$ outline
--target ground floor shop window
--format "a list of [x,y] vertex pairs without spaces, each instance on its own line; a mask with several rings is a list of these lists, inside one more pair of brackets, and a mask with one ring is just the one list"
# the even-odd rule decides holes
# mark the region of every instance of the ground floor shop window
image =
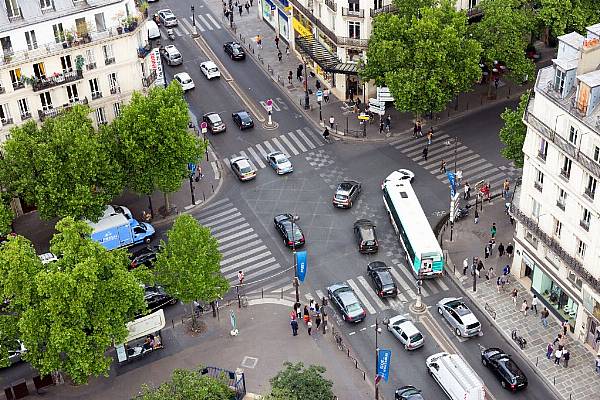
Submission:
[[546,274],[536,265],[533,273],[532,288],[537,294],[541,296],[542,301],[552,309],[557,316],[563,320],[568,320],[571,326],[571,331],[574,331],[576,316],[577,318],[578,303],[568,296],[564,290],[548,275]]

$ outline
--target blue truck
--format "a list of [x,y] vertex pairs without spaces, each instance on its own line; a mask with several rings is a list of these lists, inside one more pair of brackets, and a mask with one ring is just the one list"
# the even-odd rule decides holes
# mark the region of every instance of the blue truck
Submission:
[[155,233],[153,226],[145,222],[139,222],[131,217],[131,213],[122,213],[106,214],[96,223],[88,221],[88,224],[92,227],[93,231],[91,235],[92,240],[98,242],[108,250],[129,246],[141,243],[149,243],[152,239]]

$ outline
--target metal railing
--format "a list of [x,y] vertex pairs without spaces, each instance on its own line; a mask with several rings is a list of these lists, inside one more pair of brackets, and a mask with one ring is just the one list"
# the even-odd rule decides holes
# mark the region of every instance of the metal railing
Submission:
[[393,4],[389,4],[380,8],[374,9],[370,9],[370,16],[373,17],[383,13],[393,13],[397,11],[397,7]]
[[41,122],[47,118],[56,116],[62,112],[68,110],[74,106],[80,104],[84,105],[89,103],[86,96],[84,99],[76,101],[75,102],[58,107],[45,110],[38,110],[38,116]]
[[353,10],[349,10],[349,8],[343,7],[342,8],[342,16],[353,17],[360,18],[364,18],[364,9],[360,9],[357,11]]
[[367,48],[368,46],[368,39],[353,38],[347,37],[337,36],[337,44],[340,45],[358,47],[363,48]]
[[65,72],[61,74],[55,74],[49,78],[45,79],[35,79],[32,83],[32,88],[34,92],[44,90],[61,85],[73,82],[79,80],[83,79],[83,74],[81,70],[77,70],[75,71]]
[[337,12],[337,2],[336,4],[335,0],[325,0],[325,2],[326,6],[332,10],[332,11]]

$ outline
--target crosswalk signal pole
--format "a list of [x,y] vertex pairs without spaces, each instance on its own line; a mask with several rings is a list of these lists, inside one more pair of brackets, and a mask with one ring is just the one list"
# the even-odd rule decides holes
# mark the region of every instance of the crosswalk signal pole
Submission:
[[192,20],[193,30],[192,34],[194,37],[198,36],[197,28],[195,22],[195,9],[194,5],[191,5]]
[[292,240],[293,259],[294,271],[294,282],[296,303],[299,303],[299,283],[297,266],[296,257],[295,241],[296,241],[295,237],[294,222],[297,218],[297,216],[293,216],[291,220]]
[[[375,367],[376,375],[377,377],[378,363],[378,355],[379,351],[378,342],[378,334],[379,334],[378,330],[379,330],[378,324],[378,320],[376,317],[375,332]],[[378,400],[379,398],[379,382],[377,382],[377,378],[376,377],[375,390],[375,399]]]

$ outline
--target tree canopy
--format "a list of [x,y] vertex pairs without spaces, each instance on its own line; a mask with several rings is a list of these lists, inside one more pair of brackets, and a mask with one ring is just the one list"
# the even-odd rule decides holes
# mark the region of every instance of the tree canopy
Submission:
[[444,0],[439,2],[423,1],[423,4],[433,3],[433,6],[422,7],[415,13],[410,1],[404,0],[394,3],[401,6],[406,14],[383,14],[376,17],[367,52],[367,62],[360,74],[366,79],[374,79],[377,85],[388,87],[395,99],[395,105],[400,111],[413,112],[418,116],[430,112],[440,112],[459,93],[470,89],[473,83],[479,79],[481,72],[479,65],[481,48],[476,41],[467,36],[468,27],[466,14],[457,12],[452,2]]
[[307,369],[301,362],[297,363],[284,362],[284,368],[276,376],[270,379],[271,387],[271,391],[266,397],[267,400],[330,400],[335,397],[332,389],[334,383],[323,376],[326,370],[323,366],[310,365]]
[[3,311],[3,317],[18,328],[10,333],[21,339],[28,350],[23,357],[44,375],[58,370],[67,373],[75,383],[85,383],[89,376],[107,374],[111,359],[104,354],[112,344],[122,342],[127,336],[126,323],[145,310],[146,306],[141,280],[127,270],[129,262],[127,254],[124,250],[107,251],[88,237],[92,230],[87,223],[69,217],[62,220],[56,225],[57,233],[52,240],[50,250],[58,257],[58,261],[43,265],[29,241],[19,236],[12,238],[0,248],[0,289],[3,296],[10,301]]
[[118,146],[119,156],[127,177],[127,186],[138,194],[148,195],[158,189],[167,194],[180,189],[183,179],[188,176],[188,163],[199,161],[207,147],[205,142],[188,131],[188,106],[184,98],[181,86],[174,81],[166,89],[154,87],[145,96],[139,93],[134,93],[129,104],[124,106],[120,116],[112,123]]
[[150,387],[147,385],[142,386],[142,393],[138,400],[231,400],[234,394],[233,390],[228,387],[226,379],[214,378],[208,375],[201,374],[200,370],[194,371],[179,369],[175,369],[172,375],[172,379],[155,388]]
[[71,110],[55,117],[46,119],[39,128],[33,120],[11,130],[11,136],[3,145],[3,157],[0,161],[0,179],[3,185],[11,195],[23,197],[28,203],[36,205],[42,218],[49,219],[56,217],[72,216],[76,218],[96,219],[101,216],[107,203],[122,191],[123,174],[115,156],[107,150],[105,134],[96,132],[88,115],[90,111],[89,107],[77,105]]
[[0,195],[0,237],[5,236],[12,232],[12,224],[14,216],[12,210],[5,201],[4,202]]
[[527,129],[522,120],[530,95],[528,91],[521,96],[519,104],[516,109],[506,108],[504,112],[501,114],[504,124],[499,133],[500,140],[506,146],[501,150],[501,154],[507,159],[513,161],[516,167],[523,168],[524,160],[523,146],[526,136]]

